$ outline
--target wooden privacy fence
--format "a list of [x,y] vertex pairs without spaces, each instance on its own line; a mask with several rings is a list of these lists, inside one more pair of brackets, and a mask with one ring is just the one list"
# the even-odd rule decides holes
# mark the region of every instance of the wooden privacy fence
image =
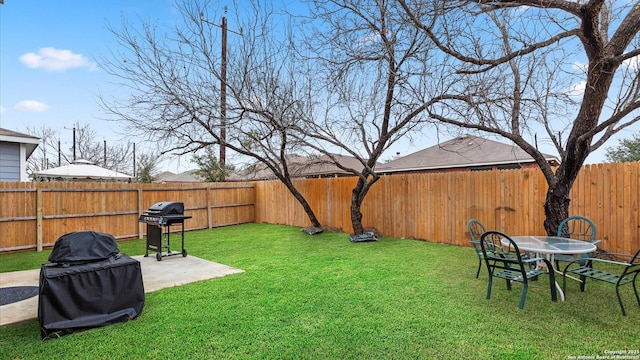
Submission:
[[[373,187],[365,199],[362,209],[364,226],[375,228],[385,236],[412,238],[457,245],[470,246],[466,225],[467,220],[477,218],[489,229],[496,229],[512,235],[545,235],[543,206],[548,186],[539,168],[497,171],[473,171],[383,176]],[[570,215],[584,215],[592,219],[597,227],[597,237],[603,240],[598,246],[609,252],[632,253],[640,247],[640,162],[590,165],[584,167],[574,185],[571,194]],[[294,183],[307,199],[319,220],[325,226],[352,232],[350,217],[350,197],[357,178],[300,179]],[[279,181],[256,182],[256,222],[262,222],[306,226],[310,224],[302,208]]]
[[[156,184],[80,183],[0,183],[0,251],[36,249],[51,245],[60,236],[68,232],[88,229],[110,233],[120,239],[143,237],[146,227],[138,222],[138,215],[158,201],[181,201],[185,203],[185,213],[194,217],[185,222],[185,228],[189,230],[252,222],[306,226],[310,224],[301,206],[279,181],[252,183]],[[384,176],[373,186],[362,207],[364,226],[376,228],[382,235],[469,246],[466,222],[471,218],[479,219],[488,229],[496,229],[512,235],[545,235],[543,205],[548,187],[539,169],[517,170],[437,173]],[[632,253],[640,246],[640,162],[590,165],[583,168],[572,189],[570,215],[586,215],[596,223],[598,238],[603,240],[598,246],[609,252]],[[350,217],[350,196],[357,179],[351,178],[302,179],[295,182],[324,226],[352,233]]]
[[185,204],[185,214],[193,217],[185,221],[185,230],[191,230],[245,223],[254,221],[255,190],[253,185],[249,183],[167,184],[146,184],[51,182],[9,183],[0,182],[0,252],[33,249],[40,250],[44,247],[51,246],[60,236],[73,231],[90,230],[112,234],[118,239],[141,238],[145,235],[146,225],[138,222],[138,216],[156,202],[165,201],[179,201]]

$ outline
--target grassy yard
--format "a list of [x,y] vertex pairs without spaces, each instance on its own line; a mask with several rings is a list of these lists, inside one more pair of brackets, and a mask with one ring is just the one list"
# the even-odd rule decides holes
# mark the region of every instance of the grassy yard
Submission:
[[[575,356],[604,356],[615,350],[629,350],[629,355],[640,350],[640,312],[630,286],[622,288],[628,316],[622,317],[612,285],[590,282],[586,293],[580,293],[577,283],[570,283],[566,302],[551,302],[546,277],[531,284],[524,310],[518,310],[521,285],[516,283],[510,293],[502,281],[494,283],[491,300],[486,300],[487,275],[484,267],[479,280],[475,278],[477,259],[473,249],[419,241],[383,238],[376,242],[351,244],[346,234],[327,232],[310,237],[294,227],[259,224],[250,224],[187,233],[185,246],[191,255],[245,270],[243,273],[148,293],[142,315],[137,320],[91,330],[48,341],[40,341],[38,321],[0,328],[0,359],[39,359],[62,358],[95,359],[228,359],[565,359]],[[0,272],[38,268],[49,257],[46,252],[0,255]],[[120,243],[120,251],[132,256],[144,254],[144,241],[135,240]]]

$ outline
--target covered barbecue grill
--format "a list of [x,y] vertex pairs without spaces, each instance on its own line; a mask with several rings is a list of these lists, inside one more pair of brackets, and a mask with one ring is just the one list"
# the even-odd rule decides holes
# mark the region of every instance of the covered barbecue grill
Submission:
[[[152,205],[147,211],[140,215],[139,222],[147,224],[147,240],[146,244],[145,257],[149,255],[149,250],[155,251],[157,260],[161,261],[163,257],[177,255],[187,256],[187,252],[184,247],[184,220],[192,218],[184,214],[184,204],[181,202],[159,202]],[[181,252],[172,252],[170,246],[171,225],[181,225],[181,241],[182,247]],[[166,248],[166,252],[162,251]]]
[[144,306],[145,297],[141,267],[139,261],[119,252],[115,238],[109,234],[91,231],[80,231],[64,235],[57,240],[48,259],[50,263],[41,265],[39,285],[38,316],[42,339],[49,339],[83,330],[131,320],[139,316]]

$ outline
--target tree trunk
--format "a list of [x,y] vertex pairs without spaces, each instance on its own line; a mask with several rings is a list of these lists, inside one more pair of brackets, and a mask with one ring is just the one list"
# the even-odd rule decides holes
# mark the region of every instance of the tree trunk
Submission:
[[360,210],[361,204],[359,200],[359,192],[358,188],[362,188],[360,179],[357,186],[357,187],[352,190],[351,206],[350,207],[351,219],[354,235],[360,235],[364,233],[364,229],[362,223],[362,218],[363,216]]
[[574,182],[577,177],[586,158],[590,152],[589,147],[590,138],[580,142],[577,141],[578,135],[587,132],[585,130],[575,126],[567,142],[567,151],[565,159],[556,172],[552,182],[548,180],[549,187],[544,204],[545,217],[544,226],[546,231],[549,236],[556,236],[560,222],[569,216],[570,194]]
[[556,186],[552,188],[550,187],[547,193],[544,208],[545,215],[544,228],[549,236],[554,236],[557,234],[557,230],[561,221],[568,217],[568,212],[570,201],[571,201],[569,196],[567,187],[559,182]]
[[[546,218],[544,225],[548,235],[556,235],[559,223],[569,215],[570,191],[579,173],[584,162],[591,151],[590,146],[593,136],[587,134],[596,128],[610,88],[616,68],[612,64],[599,49],[587,47],[587,53],[591,53],[585,93],[566,145],[566,155],[551,182],[548,178],[549,188],[544,206]],[[589,33],[590,37],[595,37],[593,33]],[[598,43],[597,37],[592,43]]]
[[302,195],[296,188],[290,180],[284,181],[283,182],[296,199],[302,206],[310,221],[313,227],[320,227],[322,226],[311,207],[304,197]]
[[352,192],[350,211],[351,213],[351,219],[354,235],[362,235],[364,232],[364,228],[362,224],[362,218],[363,216],[360,210],[365,197],[368,192],[373,184],[379,179],[379,175],[373,175],[373,178],[370,180],[364,180],[361,178],[359,178],[357,183]]

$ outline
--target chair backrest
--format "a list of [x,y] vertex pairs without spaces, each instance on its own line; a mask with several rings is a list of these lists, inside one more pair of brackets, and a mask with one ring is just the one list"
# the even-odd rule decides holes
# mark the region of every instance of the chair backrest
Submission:
[[472,219],[470,220],[469,220],[467,225],[469,234],[470,237],[472,242],[477,242],[478,244],[481,238],[481,237],[486,231],[485,227],[477,220],[476,219]]
[[503,264],[497,267],[504,268],[511,268],[510,264],[516,264],[523,273],[524,271],[524,266],[522,262],[522,256],[518,247],[514,241],[507,235],[498,231],[486,231],[481,237],[481,241],[480,241],[483,254],[488,266],[495,266],[496,264],[490,262],[496,260]]
[[593,222],[588,218],[581,216],[572,216],[563,220],[560,224],[558,228],[557,236],[562,237],[586,241],[594,241],[596,238],[596,228]]

